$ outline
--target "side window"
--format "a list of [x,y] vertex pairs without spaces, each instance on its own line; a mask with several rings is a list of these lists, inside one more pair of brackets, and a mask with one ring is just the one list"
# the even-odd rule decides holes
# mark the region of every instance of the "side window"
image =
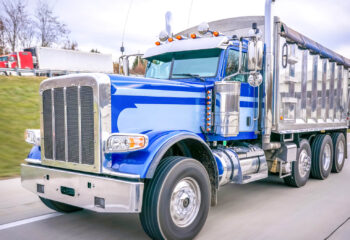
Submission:
[[[238,71],[239,59],[239,53],[237,50],[229,49],[228,52],[228,56],[226,70],[225,75],[228,76],[237,72]],[[229,80],[234,81],[247,82],[247,79],[248,75],[239,74],[241,75],[237,75],[229,79]],[[243,65],[242,68],[243,72],[246,72],[247,68],[246,53],[242,53],[242,61]]]

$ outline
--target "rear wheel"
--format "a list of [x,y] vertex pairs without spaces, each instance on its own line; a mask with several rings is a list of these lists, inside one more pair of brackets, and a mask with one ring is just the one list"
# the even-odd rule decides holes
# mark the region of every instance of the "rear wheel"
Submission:
[[49,208],[58,212],[67,213],[69,213],[77,211],[82,210],[81,208],[70,205],[63,203],[52,200],[47,199],[45,198],[39,197],[42,202]]
[[146,182],[142,209],[140,216],[141,223],[146,233],[153,239],[193,239],[199,232],[202,228],[206,220],[209,209],[211,196],[210,187],[211,187],[208,174],[205,168],[199,161],[189,158],[175,156],[165,158],[160,164],[153,178],[148,182]]
[[333,150],[334,155],[332,167],[332,172],[339,173],[342,169],[345,161],[346,145],[345,137],[343,133],[334,133],[332,134]]
[[316,136],[313,142],[312,147],[312,162],[311,173],[312,177],[323,180],[327,178],[329,175],[332,168],[333,154],[333,146],[332,139],[329,135],[321,134]]
[[285,183],[290,186],[297,187],[301,187],[305,185],[309,178],[310,173],[311,159],[311,149],[309,143],[306,139],[304,139],[300,141],[299,148],[298,148],[296,161],[292,162],[292,172],[290,176],[284,178]]

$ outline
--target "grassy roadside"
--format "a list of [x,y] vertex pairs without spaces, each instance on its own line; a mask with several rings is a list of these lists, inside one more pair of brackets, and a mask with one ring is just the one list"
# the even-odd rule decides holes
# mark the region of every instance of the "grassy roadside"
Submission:
[[4,178],[19,175],[20,171],[20,165],[31,149],[31,145],[24,142],[24,132],[26,128],[39,128],[39,84],[45,78],[33,77],[14,77],[0,76],[0,178]]

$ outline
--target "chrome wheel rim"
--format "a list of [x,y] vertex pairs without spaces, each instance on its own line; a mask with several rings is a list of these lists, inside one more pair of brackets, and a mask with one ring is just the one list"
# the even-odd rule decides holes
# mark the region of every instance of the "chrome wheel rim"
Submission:
[[174,223],[179,227],[186,227],[190,225],[194,221],[198,214],[201,202],[201,193],[200,188],[196,180],[190,177],[186,177],[177,183],[171,195],[170,207],[170,211],[171,217]]
[[331,158],[331,148],[329,144],[327,143],[324,148],[324,150],[322,156],[322,162],[323,168],[325,171],[328,170],[329,166],[330,166]]
[[338,165],[341,165],[344,159],[344,153],[345,151],[344,152],[345,147],[344,149],[344,145],[343,141],[340,141],[338,144],[338,152],[337,161]]
[[305,177],[310,170],[311,164],[311,159],[306,150],[304,149],[303,149],[300,154],[299,157],[298,162],[299,160],[299,166],[298,168],[300,177]]

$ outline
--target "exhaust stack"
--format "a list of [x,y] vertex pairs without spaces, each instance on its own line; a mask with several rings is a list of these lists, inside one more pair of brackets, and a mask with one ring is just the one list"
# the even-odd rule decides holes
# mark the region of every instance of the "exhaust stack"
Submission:
[[264,101],[265,99],[264,117],[265,119],[263,127],[262,148],[265,150],[275,149],[280,147],[280,143],[277,142],[271,143],[272,117],[273,118],[272,112],[273,82],[273,52],[272,48],[273,44],[272,45],[273,26],[272,5],[276,0],[266,0],[265,5],[264,32],[265,50],[266,48],[265,68],[264,75],[265,81],[264,85],[265,91]]

